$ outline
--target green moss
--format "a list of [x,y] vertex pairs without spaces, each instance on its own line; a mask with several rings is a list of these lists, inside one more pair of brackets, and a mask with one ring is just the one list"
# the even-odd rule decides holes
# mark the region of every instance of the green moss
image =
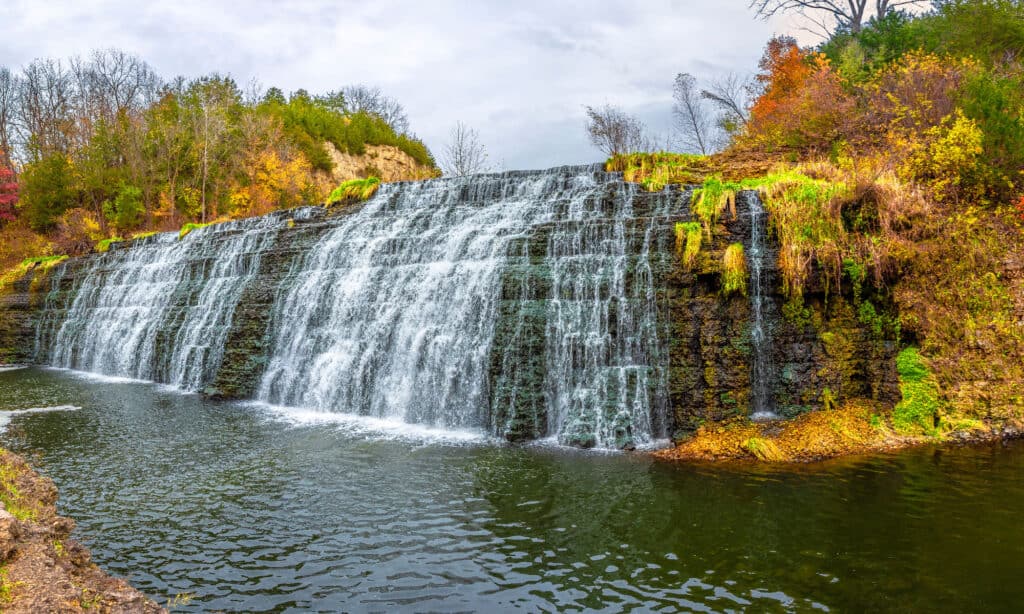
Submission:
[[377,190],[381,182],[380,177],[369,177],[364,179],[355,179],[344,182],[332,191],[327,200],[329,205],[336,203],[354,200],[360,201],[369,199]]
[[813,315],[812,310],[804,305],[803,295],[792,295],[782,307],[783,317],[789,322],[800,328],[805,328],[812,325]]
[[743,442],[742,448],[760,460],[765,461],[778,461],[785,460],[785,456],[776,444],[776,443],[770,440],[758,437],[752,437]]
[[5,509],[17,519],[23,521],[30,521],[36,518],[36,510],[23,502],[23,497],[17,485],[18,469],[10,464],[1,464],[0,469],[0,500],[3,504]]
[[930,370],[918,353],[917,348],[907,347],[898,356],[896,362],[900,380],[900,388],[903,398],[895,407],[893,413],[893,423],[896,430],[904,434],[920,434],[937,435],[936,425],[942,405],[939,396],[939,389],[937,383]]
[[111,237],[100,241],[95,245],[94,250],[99,253],[106,253],[109,249],[111,244],[125,241],[122,237]]
[[747,284],[747,271],[744,253],[743,245],[737,242],[729,245],[724,254],[724,263],[722,275],[722,290],[725,295],[736,293],[746,294]]
[[183,225],[179,232],[179,239],[183,238],[187,235],[192,231],[201,228],[211,225],[213,223],[187,223]]
[[142,239],[158,234],[158,231],[150,231],[148,232],[141,232],[132,234],[131,237],[132,240],[137,240]]

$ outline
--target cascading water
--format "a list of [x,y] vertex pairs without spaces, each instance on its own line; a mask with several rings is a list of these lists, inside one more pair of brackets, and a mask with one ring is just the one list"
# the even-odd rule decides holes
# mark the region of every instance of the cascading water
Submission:
[[[210,381],[221,361],[226,337],[236,305],[244,287],[258,270],[260,253],[271,246],[283,221],[274,215],[197,229],[181,238],[175,233],[159,234],[130,249],[115,249],[95,258],[65,310],[49,304],[37,331],[37,358],[54,366],[116,376],[157,381],[192,391],[200,390]],[[55,275],[55,287],[59,287],[63,274]]]
[[751,371],[751,381],[753,405],[751,418],[757,420],[770,420],[778,417],[774,411],[772,385],[774,370],[771,352],[770,328],[766,322],[767,291],[768,286],[766,262],[766,216],[762,201],[755,192],[746,192],[746,199],[749,205],[751,231],[749,253],[751,301],[753,319],[751,333],[753,349],[753,367]]
[[594,166],[387,185],[358,212],[348,216],[292,270],[293,282],[276,303],[271,358],[257,396],[264,402],[373,416],[448,428],[505,428],[491,423],[489,377],[493,346],[496,320],[502,300],[532,301],[527,297],[503,297],[502,278],[512,263],[531,262],[529,255],[516,255],[515,245],[526,245],[540,228],[549,233],[545,252],[533,266],[536,279],[523,290],[547,300],[546,369],[542,386],[549,433],[579,445],[619,446],[652,438],[650,388],[659,387],[652,377],[657,339],[650,272],[645,253],[629,255],[625,227],[636,189]]
[[[220,375],[251,368],[253,397],[269,404],[375,417],[447,429],[470,429],[518,439],[552,436],[572,445],[623,448],[666,436],[667,405],[665,322],[657,312],[655,268],[663,272],[671,258],[669,214],[683,202],[678,189],[650,194],[594,165],[384,185],[374,197],[353,210],[295,227],[295,240],[276,240],[290,212],[199,229],[180,239],[174,234],[157,235],[129,249],[115,249],[58,272],[37,330],[37,360],[56,366],[171,384],[187,390],[217,390]],[[229,337],[253,340],[242,364],[224,359]],[[269,306],[256,320],[245,296]],[[524,420],[533,426],[517,435]]]

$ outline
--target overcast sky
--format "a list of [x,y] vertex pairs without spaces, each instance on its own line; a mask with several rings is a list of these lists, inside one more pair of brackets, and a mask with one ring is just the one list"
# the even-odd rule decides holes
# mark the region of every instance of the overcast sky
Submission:
[[455,122],[460,119],[478,130],[498,168],[533,168],[596,161],[602,156],[589,145],[584,130],[583,104],[613,103],[641,116],[653,133],[665,137],[670,124],[671,84],[676,72],[691,72],[700,79],[727,72],[751,73],[769,36],[794,29],[780,20],[764,23],[753,18],[745,0],[592,0],[576,2],[521,0],[434,1],[364,0],[359,2],[316,0],[278,0],[149,2],[145,0],[74,1],[0,0],[0,63],[14,69],[38,57],[67,57],[110,45],[141,56],[166,78],[181,75],[192,77],[215,71],[232,75],[242,87],[254,77],[265,87],[276,86],[287,92],[303,87],[314,94],[356,82],[376,85],[406,105],[412,128],[439,155]]

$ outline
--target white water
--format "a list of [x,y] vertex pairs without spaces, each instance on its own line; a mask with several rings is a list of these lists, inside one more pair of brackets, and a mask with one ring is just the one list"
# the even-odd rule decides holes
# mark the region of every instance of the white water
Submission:
[[774,371],[771,350],[770,330],[765,321],[765,309],[767,285],[767,272],[765,267],[766,247],[766,217],[762,202],[756,193],[748,192],[746,197],[750,205],[751,227],[750,247],[748,253],[751,271],[751,297],[753,320],[751,333],[754,357],[751,378],[753,405],[751,419],[756,420],[771,420],[779,417],[773,410],[771,384]]
[[[191,391],[199,390],[210,381],[220,363],[232,315],[245,285],[258,270],[260,252],[271,245],[282,222],[271,216],[197,229],[180,239],[175,232],[158,235],[131,249],[115,249],[94,259],[89,270],[80,276],[81,282],[66,313],[58,309],[47,309],[37,337],[37,353],[45,355],[48,365],[130,379],[156,381]],[[188,305],[183,309],[171,309],[182,302]],[[61,274],[54,276],[59,284]]]
[[[269,348],[256,399],[274,407],[286,406],[328,417],[360,416],[384,431],[397,424],[479,436],[504,434],[491,404],[494,382],[501,379],[492,357],[510,364],[540,357],[540,373],[526,383],[541,401],[548,436],[577,445],[615,448],[649,443],[665,434],[665,354],[661,352],[649,251],[658,216],[679,200],[669,195],[640,195],[635,187],[595,165],[386,185],[358,210],[325,221],[328,229],[311,248],[295,256],[288,276],[268,291],[277,291],[268,332]],[[37,332],[37,357],[49,365],[111,377],[153,381],[196,392],[211,383],[221,363],[233,313],[246,287],[257,279],[261,255],[273,246],[284,219],[277,215],[202,228],[180,239],[174,234],[158,235],[137,246],[97,256],[72,276],[80,287],[52,294]],[[525,356],[522,344],[495,347],[496,323],[503,304],[535,306],[543,339]],[[519,292],[502,287],[513,265],[525,271]],[[63,268],[55,276],[55,290],[62,284]],[[645,214],[633,210],[642,199]]]
[[75,411],[81,409],[81,407],[72,405],[58,405],[60,406],[37,407],[15,410],[0,410],[0,431],[6,428],[15,416],[30,414]]
[[[636,188],[590,168],[496,175],[386,186],[357,213],[349,216],[296,266],[294,282],[276,305],[272,356],[257,397],[268,403],[360,415],[450,429],[486,429],[490,426],[488,376],[503,271],[508,267],[511,242],[527,238],[538,224],[555,223],[543,265],[550,271],[551,295],[548,311],[545,390],[550,431],[562,437],[571,428],[591,433],[591,444],[607,447],[630,437],[644,443],[652,438],[648,392],[651,355],[646,345],[656,342],[650,271],[639,270],[631,283],[644,285],[642,306],[628,299],[625,274],[630,257],[646,260],[646,253],[629,255],[623,223],[632,213],[630,204]],[[618,191],[613,212],[601,198],[611,181]]]

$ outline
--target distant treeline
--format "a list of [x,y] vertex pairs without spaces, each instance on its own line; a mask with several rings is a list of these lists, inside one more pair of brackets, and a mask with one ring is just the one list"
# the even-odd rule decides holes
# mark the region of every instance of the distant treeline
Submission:
[[218,217],[251,215],[320,200],[334,187],[328,172],[334,167],[328,144],[340,151],[362,155],[368,145],[392,145],[425,166],[437,167],[431,154],[420,140],[408,133],[408,121],[401,105],[372,88],[354,85],[319,96],[300,90],[287,97],[280,89],[242,88],[230,77],[216,74],[190,79],[164,80],[142,59],[113,49],[96,51],[86,58],[36,60],[16,71],[0,66],[0,166],[16,176],[16,198],[0,198],[0,227],[14,225],[54,238],[56,251],[73,252],[103,236],[153,228],[168,228],[189,221],[207,221]]

